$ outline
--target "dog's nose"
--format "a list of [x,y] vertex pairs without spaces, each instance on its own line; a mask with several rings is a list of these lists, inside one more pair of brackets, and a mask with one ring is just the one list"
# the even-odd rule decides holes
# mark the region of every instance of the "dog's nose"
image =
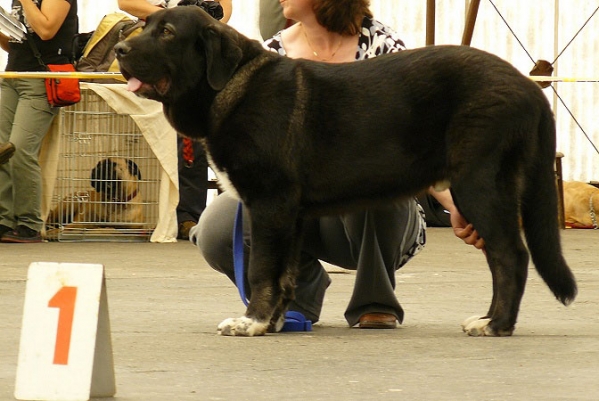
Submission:
[[126,55],[131,49],[131,47],[125,42],[127,41],[121,41],[114,46],[114,50],[116,54],[117,57]]

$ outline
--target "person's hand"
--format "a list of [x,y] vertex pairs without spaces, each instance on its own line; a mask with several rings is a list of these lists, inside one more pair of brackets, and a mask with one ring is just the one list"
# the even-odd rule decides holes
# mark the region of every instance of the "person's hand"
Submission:
[[479,237],[478,233],[474,228],[472,224],[468,223],[464,217],[456,210],[451,213],[450,219],[453,229],[455,235],[459,238],[463,240],[466,244],[471,245],[478,249],[484,250],[484,242],[483,238]]

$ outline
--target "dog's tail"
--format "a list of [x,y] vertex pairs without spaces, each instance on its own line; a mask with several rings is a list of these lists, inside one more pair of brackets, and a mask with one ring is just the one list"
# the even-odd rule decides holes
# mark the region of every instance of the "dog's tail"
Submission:
[[527,243],[534,264],[538,272],[559,301],[566,305],[573,301],[577,293],[577,286],[573,275],[562,255],[560,240],[560,233],[558,217],[558,203],[553,163],[555,159],[555,122],[550,109],[546,108],[540,122],[538,135],[539,141],[539,156],[532,162],[536,164],[529,169],[523,191],[523,201],[521,206],[522,222]]

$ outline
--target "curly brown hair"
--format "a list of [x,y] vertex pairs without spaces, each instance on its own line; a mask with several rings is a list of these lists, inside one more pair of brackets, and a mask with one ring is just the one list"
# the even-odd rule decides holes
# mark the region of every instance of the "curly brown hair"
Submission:
[[362,21],[364,17],[372,18],[372,13],[369,8],[370,0],[314,0],[314,5],[313,9],[316,16],[317,22],[331,32],[338,33],[344,35],[355,35],[359,33],[362,25]]

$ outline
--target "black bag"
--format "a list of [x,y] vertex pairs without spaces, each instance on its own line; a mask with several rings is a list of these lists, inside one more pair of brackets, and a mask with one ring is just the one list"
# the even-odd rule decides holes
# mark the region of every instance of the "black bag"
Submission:
[[94,31],[84,33],[79,33],[74,36],[72,43],[72,58],[71,62],[75,65],[77,62],[83,55],[85,47],[89,41],[94,32]]
[[219,2],[215,1],[190,0],[182,0],[176,5],[181,6],[186,6],[193,5],[201,7],[205,11],[215,19],[220,20],[224,17],[223,9]]

